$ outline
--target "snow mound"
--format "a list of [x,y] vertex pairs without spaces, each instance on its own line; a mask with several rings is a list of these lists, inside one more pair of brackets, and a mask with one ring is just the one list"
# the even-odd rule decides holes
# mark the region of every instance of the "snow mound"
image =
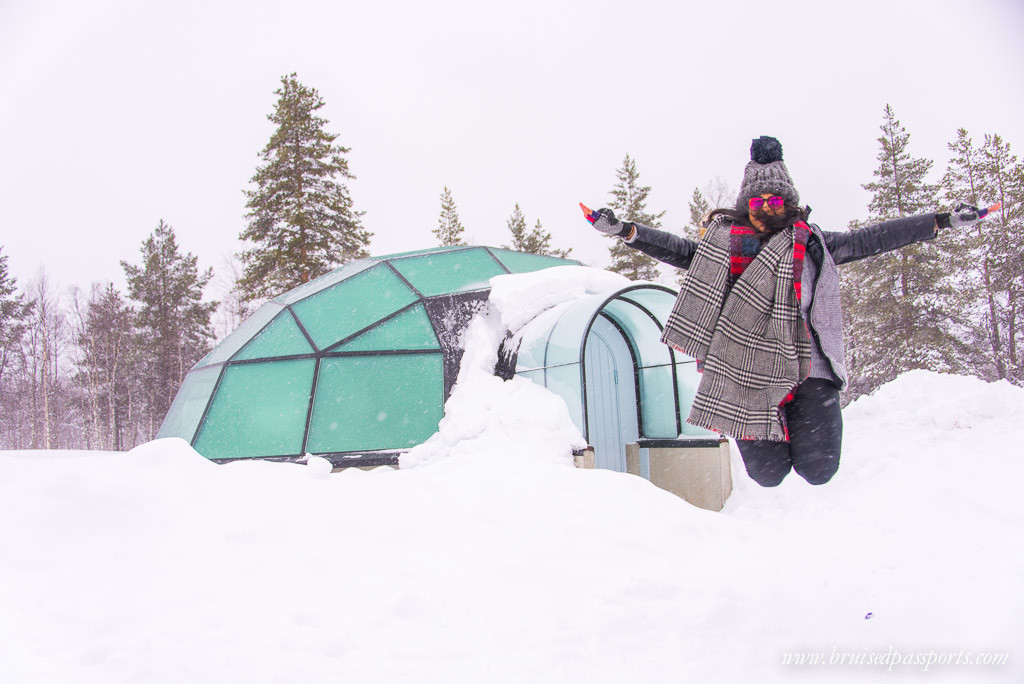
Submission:
[[[498,301],[469,324],[462,367],[437,434],[400,458],[402,469],[345,470],[332,475],[325,460],[313,456],[303,465],[255,460],[213,465],[179,439],[156,440],[127,453],[0,452],[0,669],[3,682],[177,682],[437,683],[722,682],[852,681],[1024,682],[1020,645],[1024,642],[1024,498],[1019,494],[1024,475],[1024,388],[928,372],[908,373],[846,409],[842,465],[832,483],[816,488],[792,474],[778,488],[762,489],[748,479],[734,449],[732,495],[722,513],[703,511],[631,474],[571,468],[571,450],[584,444],[561,398],[522,378],[503,381],[491,374],[504,330],[543,309],[622,284],[578,268],[574,276],[518,276],[497,283]],[[786,665],[787,656],[894,657],[890,667]],[[1009,665],[923,667],[936,654],[1009,655]]]
[[1017,419],[1024,413],[1024,389],[1016,387],[1005,380],[989,383],[973,377],[943,374],[924,370],[915,370],[904,374],[876,390],[873,394],[859,398],[843,412],[847,419],[875,418],[884,420],[888,415],[890,423],[898,423],[906,427],[937,427],[942,430],[953,430],[979,428],[994,422]]
[[563,399],[538,385],[519,376],[505,382],[493,375],[499,345],[506,330],[516,330],[544,311],[579,298],[620,289],[631,282],[620,275],[589,267],[563,266],[532,273],[503,275],[492,278],[488,308],[473,318],[464,335],[464,351],[458,379],[445,406],[445,416],[439,424],[439,431],[426,442],[400,457],[400,468],[411,469],[451,457],[486,457],[517,461],[525,459],[541,460],[570,465],[572,450],[586,447],[586,441],[573,423]]
[[306,460],[307,475],[315,479],[326,479],[332,473],[333,467],[332,463],[328,460],[319,456],[309,456]]
[[439,424],[439,431],[425,442],[400,457],[400,468],[405,469],[418,467],[449,457],[476,457],[512,460],[538,459],[572,465],[572,450],[586,446],[586,441],[573,423],[563,400],[539,385],[518,376],[506,382],[493,375],[499,333],[494,315],[481,315],[472,321],[466,333],[467,344],[458,380],[445,407],[445,416]]
[[515,331],[542,312],[559,304],[588,295],[614,291],[630,285],[631,281],[624,276],[601,269],[579,266],[562,266],[525,274],[513,274],[497,276],[490,280],[491,289],[489,300],[498,312],[505,329]]
[[481,374],[459,382],[446,406],[447,414],[440,424],[438,432],[426,442],[400,457],[400,468],[406,469],[424,465],[442,458],[459,456],[510,459],[539,459],[559,461],[572,466],[572,450],[585,446],[586,442],[571,421],[567,408],[561,399],[529,380],[515,378],[506,382],[496,377]]

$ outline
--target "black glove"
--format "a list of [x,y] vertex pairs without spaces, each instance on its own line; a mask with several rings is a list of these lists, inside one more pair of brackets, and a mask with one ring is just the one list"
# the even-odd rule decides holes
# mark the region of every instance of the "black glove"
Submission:
[[974,225],[987,215],[988,211],[959,201],[952,212],[945,212],[937,214],[936,218],[936,222],[939,228],[957,228]]
[[626,237],[630,235],[633,229],[633,224],[619,221],[615,216],[613,210],[606,208],[601,208],[596,213],[598,218],[592,223],[595,229],[607,235],[614,235],[620,237]]

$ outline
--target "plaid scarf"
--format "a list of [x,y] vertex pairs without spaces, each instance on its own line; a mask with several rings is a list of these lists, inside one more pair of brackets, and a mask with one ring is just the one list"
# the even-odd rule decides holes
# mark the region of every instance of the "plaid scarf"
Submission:
[[701,381],[687,423],[741,439],[789,440],[782,405],[792,398],[792,391],[810,372],[810,337],[800,314],[801,280],[805,250],[810,231],[804,222],[778,232],[762,243],[753,230],[718,220],[712,223],[698,247],[664,331],[661,340],[704,364]]

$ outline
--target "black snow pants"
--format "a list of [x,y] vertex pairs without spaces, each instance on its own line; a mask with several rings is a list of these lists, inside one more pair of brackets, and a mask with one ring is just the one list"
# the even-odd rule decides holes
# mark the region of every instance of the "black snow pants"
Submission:
[[818,485],[828,482],[836,472],[839,466],[842,437],[842,421],[838,388],[833,382],[819,378],[809,378],[799,385],[792,400],[784,406],[790,439],[789,443],[766,440],[736,440],[749,476],[763,487],[778,486],[790,471],[794,470],[811,484]]

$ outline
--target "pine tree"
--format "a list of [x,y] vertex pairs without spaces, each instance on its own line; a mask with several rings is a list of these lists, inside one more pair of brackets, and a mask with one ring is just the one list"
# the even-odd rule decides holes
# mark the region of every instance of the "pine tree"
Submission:
[[990,265],[993,291],[998,293],[997,306],[992,315],[1000,327],[998,334],[998,353],[1006,377],[1017,384],[1024,384],[1024,361],[1021,357],[1022,334],[1024,327],[1024,221],[1024,167],[1012,152],[1009,145],[997,134],[986,134],[982,153],[981,168],[984,192],[983,203],[1000,202],[1002,207],[979,225],[980,233]]
[[0,246],[0,448],[20,448],[28,445],[18,437],[25,422],[26,406],[22,368],[23,362],[22,343],[33,302],[26,301],[25,295],[18,292],[16,279],[9,273],[7,255],[3,254]]
[[534,227],[529,233],[526,229],[526,219],[517,202],[513,212],[507,221],[507,226],[512,235],[512,243],[502,247],[513,250],[540,255],[552,256],[562,258],[568,258],[571,252],[571,248],[567,250],[554,249],[550,245],[552,238],[551,234],[544,230],[539,218]]
[[212,268],[200,273],[197,267],[197,257],[189,253],[181,254],[172,228],[161,220],[155,230],[143,243],[140,249],[142,264],[137,266],[121,261],[128,283],[128,296],[139,304],[136,325],[139,337],[136,343],[140,359],[134,365],[146,374],[138,383],[138,391],[143,393],[145,416],[141,416],[143,438],[152,438],[188,370],[208,352],[213,335],[211,318],[218,304],[202,302],[203,290],[212,277]]
[[[858,388],[870,390],[908,370],[921,368],[942,371],[957,370],[963,349],[953,333],[949,305],[952,283],[940,248],[934,245],[915,244],[845,266],[841,272],[851,352],[848,363],[852,384]],[[921,213],[934,207],[938,187],[925,181],[933,162],[923,158],[913,158],[908,151],[910,136],[896,118],[892,108],[887,105],[884,112],[874,181],[862,186],[872,192],[869,219],[862,223],[855,222],[850,225],[855,229],[887,220]]]
[[[625,222],[637,222],[652,228],[660,228],[660,219],[665,215],[665,211],[655,214],[646,213],[646,202],[652,187],[639,185],[639,176],[635,161],[627,154],[620,169],[616,171],[618,181],[610,193],[613,198],[609,206],[616,212],[616,217]],[[643,253],[630,247],[616,236],[610,250],[612,262],[608,270],[621,274],[632,280],[655,280],[658,276],[657,261]]]
[[[692,240],[699,240],[705,232],[704,219],[712,209],[711,203],[706,199],[700,188],[694,188],[691,198],[688,204],[690,215],[690,222],[684,227],[683,232],[684,236]],[[686,270],[680,270],[676,277],[677,283],[681,284],[686,276]]]
[[704,230],[703,222],[708,213],[712,210],[712,207],[699,188],[695,188],[688,204],[690,215],[690,221],[684,229],[684,234],[688,239],[697,240],[703,236]]
[[[962,265],[958,297],[962,314],[962,336],[974,353],[970,361],[974,373],[986,379],[992,380],[1007,377],[1007,368],[1003,351],[1004,339],[1002,328],[1001,302],[1004,291],[998,285],[994,272],[994,251],[1002,248],[1002,241],[986,239],[995,236],[989,220],[966,230],[948,230],[941,236],[953,262]],[[957,131],[956,140],[947,146],[953,154],[942,181],[947,207],[951,208],[958,200],[979,205],[991,194],[984,177],[982,152],[975,147],[966,130],[962,128]]]
[[[704,222],[708,214],[714,209],[731,205],[730,198],[735,198],[736,192],[723,180],[717,176],[710,181],[703,188],[695,187],[688,205],[690,214],[690,221],[683,229],[683,235],[692,240],[698,240],[703,237],[706,229]],[[679,271],[677,275],[677,282],[681,284],[685,276],[685,271]]]
[[506,224],[512,236],[512,241],[511,245],[503,245],[503,248],[519,251],[526,251],[525,248],[527,241],[527,221],[517,202],[513,211],[507,220]]
[[264,162],[251,180],[257,187],[246,191],[248,225],[239,238],[255,245],[239,254],[245,269],[238,285],[246,302],[273,296],[317,277],[350,260],[366,256],[371,234],[359,223],[363,212],[356,211],[344,180],[356,178],[350,173],[345,155],[351,150],[334,142],[338,136],[325,132],[327,120],[315,114],[325,103],[316,90],[302,85],[294,73],[282,78],[282,86],[274,93],[279,96],[274,113],[267,117],[278,127],[260,155]]
[[964,315],[968,342],[973,353],[969,371],[986,379],[1006,379],[1019,384],[1024,383],[1019,350],[1021,343],[1021,297],[1024,292],[1024,272],[1020,267],[1024,255],[1024,169],[1000,135],[986,135],[981,149],[976,147],[965,129],[959,129],[955,141],[947,145],[953,154],[942,183],[949,207],[961,200],[980,207],[1001,201],[1001,209],[970,229],[945,231],[942,241],[951,245],[954,260],[963,276],[959,290],[961,309]]
[[441,210],[437,229],[432,232],[442,246],[457,246],[466,244],[463,238],[464,229],[459,218],[455,202],[450,190],[445,186],[441,196]]
[[5,371],[9,368],[18,352],[21,339],[24,333],[26,323],[31,307],[31,303],[25,301],[24,294],[17,294],[16,279],[10,275],[8,265],[8,256],[2,253],[2,247],[0,247],[0,383],[2,383]]

